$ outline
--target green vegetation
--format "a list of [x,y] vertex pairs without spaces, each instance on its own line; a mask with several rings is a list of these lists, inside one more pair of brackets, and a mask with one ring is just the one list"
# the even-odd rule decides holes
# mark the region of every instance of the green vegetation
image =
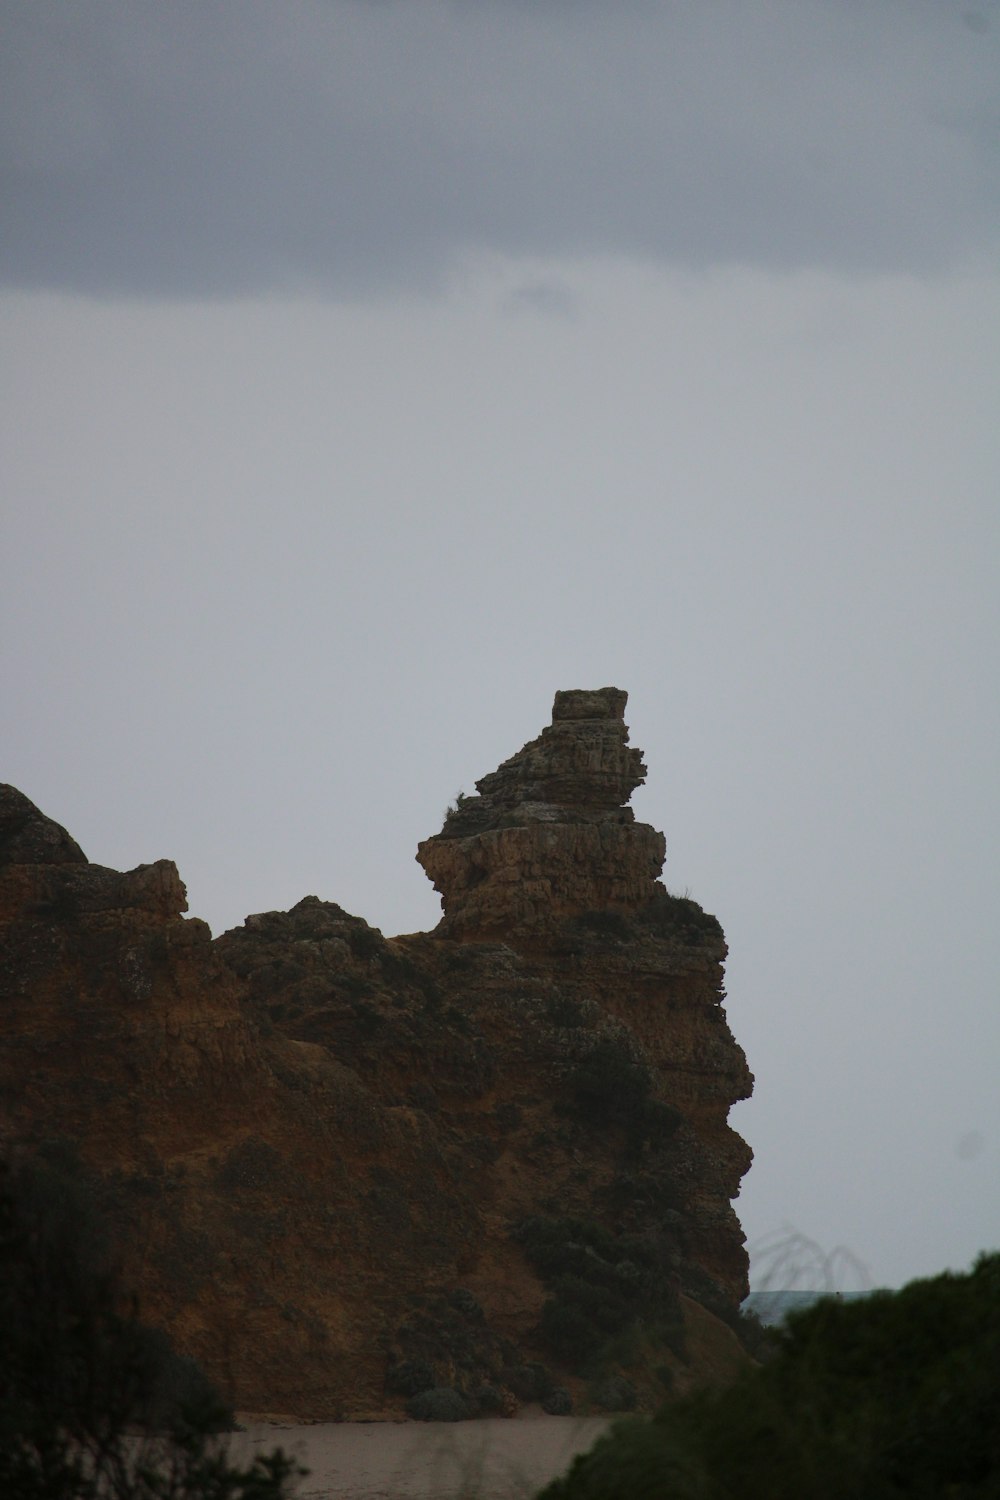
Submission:
[[636,1403],[634,1390],[629,1396],[614,1366],[633,1363],[643,1338],[680,1350],[682,1325],[677,1294],[664,1270],[665,1247],[658,1237],[646,1235],[616,1235],[598,1224],[573,1218],[531,1218],[521,1225],[515,1236],[551,1294],[542,1309],[539,1330],[541,1341],[559,1362],[592,1381],[591,1398],[606,1409],[623,1410]]
[[474,1415],[474,1411],[458,1391],[450,1387],[434,1387],[415,1394],[407,1403],[407,1412],[412,1419],[423,1421],[450,1422],[464,1420]]
[[717,918],[703,910],[700,905],[687,895],[673,895],[662,889],[636,917],[638,925],[659,939],[689,947],[715,947],[723,941],[723,933]]
[[948,1274],[856,1301],[829,1298],[794,1316],[776,1339],[776,1353],[724,1392],[698,1394],[666,1406],[655,1419],[624,1421],[543,1492],[538,1500],[779,1500],[994,1500],[1000,1495],[1000,1253],[982,1257],[967,1276]]
[[379,956],[385,948],[385,941],[380,931],[358,919],[347,929],[347,939],[352,956],[357,959],[370,960]]
[[633,939],[634,934],[627,918],[622,912],[612,909],[598,909],[581,913],[573,919],[573,924],[578,932],[592,935],[598,938],[619,943],[628,942]]
[[445,823],[452,817],[462,811],[466,804],[474,800],[473,796],[465,794],[461,788],[457,793],[454,801],[447,806],[444,813],[443,822]]
[[480,1305],[467,1289],[458,1287],[448,1291],[412,1295],[408,1320],[397,1328],[387,1353],[386,1394],[407,1397],[407,1413],[416,1419],[450,1421],[495,1414],[504,1409],[504,1390],[512,1392],[520,1401],[542,1401],[553,1391],[553,1381],[542,1365],[522,1366],[516,1346],[490,1328]]
[[623,1031],[608,1031],[587,1037],[587,1046],[574,1061],[568,1080],[576,1112],[585,1118],[599,1124],[630,1123],[644,1109],[652,1084],[652,1073],[633,1037]]
[[13,1168],[0,1162],[0,1495],[18,1500],[284,1500],[301,1470],[278,1449],[243,1468],[231,1464],[219,1433],[234,1421],[196,1365],[176,1355],[163,1335],[141,1325],[123,1297],[109,1261],[102,1231],[80,1179],[46,1165]]
[[587,1127],[604,1131],[614,1128],[624,1129],[626,1154],[631,1159],[639,1158],[648,1144],[664,1145],[678,1128],[682,1118],[676,1109],[653,1095],[653,1072],[640,1044],[626,1028],[620,1026],[586,1033],[575,1032],[575,1053],[565,1075],[569,1099],[563,1110]]

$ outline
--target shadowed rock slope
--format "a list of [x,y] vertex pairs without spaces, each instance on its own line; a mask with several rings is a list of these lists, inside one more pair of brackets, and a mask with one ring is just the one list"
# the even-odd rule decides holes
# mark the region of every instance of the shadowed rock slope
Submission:
[[87,1178],[110,1224],[142,1312],[200,1360],[240,1409],[329,1419],[426,1412],[505,1413],[536,1399],[552,1409],[649,1405],[702,1379],[724,1378],[742,1359],[727,1323],[747,1288],[743,1237],[731,1205],[751,1153],[726,1122],[731,1103],[750,1094],[751,1078],[722,1011],[724,939],[717,921],[658,883],[665,842],[625,805],[646,772],[623,723],[626,694],[613,689],[556,694],[552,725],[464,797],[417,856],[442,896],[444,915],[435,933],[390,939],[334,904],[308,896],[290,911],[257,915],[213,942],[205,923],[185,917],[185,888],[168,860],[123,874],[91,864],[68,835],[10,786],[0,794],[0,1146],[45,1154]]

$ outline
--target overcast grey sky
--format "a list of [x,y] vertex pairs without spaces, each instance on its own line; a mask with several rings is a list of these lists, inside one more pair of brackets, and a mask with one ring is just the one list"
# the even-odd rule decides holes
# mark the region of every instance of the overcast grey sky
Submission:
[[755,1098],[732,1117],[757,1154],[737,1206],[752,1246],[790,1225],[830,1249],[846,1243],[883,1285],[955,1266],[1000,1243],[1000,1010],[997,991],[998,624],[1000,5],[991,3],[585,0],[336,0],[153,5],[0,0],[0,334],[2,775],[68,827],[94,861],[120,867],[171,856],[214,931],[314,892],[393,932],[433,926],[438,901],[412,856],[455,795],[542,729],[556,688],[613,684],[629,689],[628,722],[650,768],[636,813],[667,833],[666,883],[718,914],[730,941],[728,1016],[758,1078]]

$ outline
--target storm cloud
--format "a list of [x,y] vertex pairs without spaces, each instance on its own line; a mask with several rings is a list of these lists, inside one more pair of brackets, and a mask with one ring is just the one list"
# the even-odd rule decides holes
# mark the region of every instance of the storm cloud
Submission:
[[289,290],[343,296],[436,286],[467,254],[630,255],[685,268],[718,265],[921,273],[979,261],[997,239],[999,11],[916,0],[832,4],[782,0],[756,4],[524,3],[478,0],[176,0],[166,6],[107,0],[72,7],[61,0],[9,0],[1,6],[0,185],[5,207],[0,276],[7,286],[111,295],[211,297]]

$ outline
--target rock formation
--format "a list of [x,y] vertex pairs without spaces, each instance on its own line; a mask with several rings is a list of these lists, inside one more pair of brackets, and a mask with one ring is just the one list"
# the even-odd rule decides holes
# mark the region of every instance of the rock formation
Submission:
[[502,934],[513,939],[544,933],[565,917],[590,910],[629,911],[649,903],[666,854],[663,835],[636,821],[627,801],[646,775],[640,751],[628,747],[628,732],[624,724],[625,692],[612,688],[597,692],[557,692],[551,727],[475,785],[480,796],[465,798],[447,816],[442,833],[420,844],[418,858],[442,896],[445,916],[437,932],[450,937]]
[[649,1404],[740,1361],[727,1326],[746,1288],[746,1259],[732,1203],[751,1153],[726,1122],[731,1103],[750,1094],[751,1078],[722,1011],[724,940],[717,921],[658,883],[665,841],[625,805],[646,772],[623,723],[626,694],[611,689],[556,694],[552,725],[464,797],[417,856],[442,896],[444,914],[436,932],[390,939],[334,904],[308,896],[289,912],[258,915],[213,942],[205,924],[185,917],[185,888],[167,860],[123,875],[88,863],[70,837],[11,787],[0,792],[0,1146],[75,1161],[108,1218],[142,1310],[206,1366],[241,1409],[322,1418],[390,1415],[451,1399],[471,1415],[541,1398],[552,1408]]

